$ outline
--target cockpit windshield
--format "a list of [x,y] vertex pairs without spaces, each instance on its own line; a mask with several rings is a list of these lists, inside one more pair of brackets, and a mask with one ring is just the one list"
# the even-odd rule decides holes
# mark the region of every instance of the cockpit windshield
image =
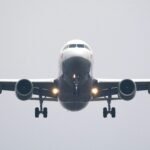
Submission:
[[75,48],[76,46],[76,44],[71,44],[70,43],[69,48]]
[[87,45],[81,44],[71,44],[66,46],[65,45],[64,50],[68,48],[84,48],[89,49]]
[[77,44],[77,47],[80,48],[84,48],[86,47],[82,44]]

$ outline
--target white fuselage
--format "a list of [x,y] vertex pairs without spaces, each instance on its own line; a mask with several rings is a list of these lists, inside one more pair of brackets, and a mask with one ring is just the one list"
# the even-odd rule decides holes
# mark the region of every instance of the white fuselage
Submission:
[[69,110],[75,111],[80,110],[86,106],[91,97],[91,93],[92,79],[92,71],[93,55],[91,50],[87,44],[83,41],[79,40],[72,40],[65,44],[61,52],[60,65],[59,84],[60,92],[59,97],[60,101],[65,108]]
[[[60,60],[60,75],[62,75],[63,71],[62,66],[63,62],[67,60],[68,59],[76,57],[81,57],[88,60],[91,64],[90,74],[92,77],[92,73],[93,59],[93,53],[89,45],[83,41],[79,40],[72,40],[68,42],[63,46],[63,47],[61,51]],[[80,46],[84,45],[84,47],[78,47],[77,45],[81,45]],[[77,46],[72,47],[74,46],[70,47],[71,45],[75,45]]]

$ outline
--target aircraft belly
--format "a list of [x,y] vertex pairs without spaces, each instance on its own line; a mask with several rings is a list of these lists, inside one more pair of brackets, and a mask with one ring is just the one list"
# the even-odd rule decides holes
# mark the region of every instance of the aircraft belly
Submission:
[[61,100],[61,105],[66,109],[72,111],[79,111],[86,107],[88,103],[89,102],[62,102]]
[[[60,76],[59,81],[59,87],[60,91],[59,95],[59,99],[63,107],[71,111],[78,111],[86,107],[91,97],[91,92],[92,78],[90,74],[91,69],[91,65],[90,61],[84,58],[80,57],[75,57],[68,59],[63,62],[62,69],[63,74]],[[74,77],[75,75],[75,79]]]
[[73,87],[72,87],[69,85],[65,83],[63,83],[63,87],[62,85],[60,92],[61,90],[59,97],[59,99],[63,107],[69,110],[74,111],[78,111],[82,109],[86,106],[87,106],[88,103],[90,99],[89,89],[88,86],[84,87],[84,85],[82,89],[81,86],[78,93],[74,93],[74,91]]

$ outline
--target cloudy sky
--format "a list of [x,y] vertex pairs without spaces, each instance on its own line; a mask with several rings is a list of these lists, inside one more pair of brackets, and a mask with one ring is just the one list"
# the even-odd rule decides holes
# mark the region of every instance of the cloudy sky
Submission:
[[[59,53],[62,46],[69,40],[76,38],[82,39],[92,46],[94,53],[94,73],[95,77],[104,78],[150,78],[150,0],[75,0],[5,0],[0,0],[0,78],[4,79],[19,78],[37,78],[41,79],[50,78],[54,78],[58,76],[58,67]],[[63,108],[59,103],[44,102],[44,106],[48,107],[49,111],[48,119],[41,118],[37,119],[34,118],[34,108],[39,105],[38,102],[31,102],[33,101],[23,102],[18,100],[13,92],[4,92],[0,97],[0,149],[5,150],[25,150],[29,149],[36,150],[105,150],[124,150],[131,149],[142,150],[150,150],[150,95],[146,92],[137,93],[136,97],[131,102],[119,101],[111,103],[117,108],[117,116],[115,120],[110,117],[103,119],[102,114],[102,109],[106,106],[107,102],[97,102],[91,103],[83,110],[79,112],[69,112]]]

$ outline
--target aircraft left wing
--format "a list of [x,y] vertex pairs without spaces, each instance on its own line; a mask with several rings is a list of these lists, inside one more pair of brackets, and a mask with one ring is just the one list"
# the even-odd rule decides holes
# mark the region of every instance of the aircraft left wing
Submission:
[[127,79],[123,80],[119,79],[97,79],[96,82],[97,80],[96,86],[97,86],[99,90],[98,94],[94,96],[92,101],[104,100],[108,98],[105,98],[111,95],[112,96],[116,95],[118,97],[112,98],[111,97],[112,101],[114,99],[123,99],[128,100],[132,99],[135,95],[135,92],[139,91],[143,91],[147,90],[150,94],[150,79]]
[[[48,100],[53,101],[57,101],[57,96],[52,93],[52,89],[56,87],[56,83],[54,82],[57,80],[51,79],[52,80],[42,79],[33,79],[29,80],[25,79],[20,80],[16,79],[1,79],[0,82],[0,94],[3,91],[16,91],[17,84],[19,87],[19,83],[24,85],[21,90],[25,90],[21,92],[28,92],[26,91],[29,87],[29,85],[32,85],[32,87],[31,87],[33,91],[32,90],[33,95],[38,95],[38,96],[41,95],[45,97],[45,99],[48,98]],[[33,96],[29,99],[37,99],[39,98],[34,98]]]

